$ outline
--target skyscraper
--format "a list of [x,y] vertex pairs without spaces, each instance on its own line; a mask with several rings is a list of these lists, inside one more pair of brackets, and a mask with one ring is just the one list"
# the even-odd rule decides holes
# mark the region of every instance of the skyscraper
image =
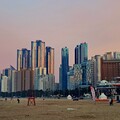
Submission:
[[45,53],[46,55],[45,46],[45,42],[43,42],[40,40],[35,40],[37,41],[32,41],[31,44],[31,69],[32,67],[31,76],[31,89],[37,89],[36,86],[36,82],[37,84],[39,79],[36,79],[40,74],[39,75],[37,71],[36,73],[36,69],[40,69],[40,73],[41,71],[42,75],[46,75],[46,64]]
[[103,55],[103,59],[106,60],[112,60],[113,58],[112,52],[107,52]]
[[88,45],[85,41],[84,43],[80,43],[82,44],[76,46],[75,49],[75,64],[80,64],[87,61],[88,59]]
[[54,48],[48,47],[46,47],[46,66],[47,74],[54,74]]
[[62,90],[62,65],[60,65],[59,70],[59,90]]
[[33,40],[31,43],[31,63],[32,69],[33,71],[36,67],[40,67],[44,68],[45,66],[45,42],[40,41],[42,40],[37,40],[34,42]]
[[67,84],[67,89],[69,90],[73,90],[80,87],[80,84],[82,84],[82,69],[80,68],[82,68],[80,64],[74,64],[73,67],[69,67],[69,71],[67,75],[67,81],[68,79]]
[[119,81],[120,77],[119,78],[120,74],[120,60],[119,59],[105,60],[102,58],[101,61],[101,80],[106,80],[110,82],[111,81],[116,81],[118,79]]
[[17,50],[17,69],[18,71],[22,69],[26,69],[30,68],[30,50],[28,50],[24,48],[25,49],[19,50]]
[[84,43],[80,43],[82,44],[76,46],[75,49],[75,64],[81,64],[82,68],[82,72],[83,70],[82,75],[82,84],[87,84],[88,80],[87,81],[88,76],[87,78],[88,74],[87,76],[88,64],[88,45],[85,41]]
[[114,59],[120,59],[120,52],[114,52],[113,55]]
[[1,70],[0,72],[0,93],[1,91],[1,81],[2,77]]
[[13,88],[14,89],[15,82],[15,78],[14,75],[16,74],[12,74],[16,71],[15,68],[12,66],[9,67],[11,68],[7,68],[3,70],[3,76],[5,76],[9,79],[6,80],[8,80],[7,83],[9,87],[8,88],[8,92],[12,92]]
[[36,50],[37,50],[36,46],[36,42],[32,41],[31,44],[31,68],[34,69],[35,69],[36,65],[37,67],[36,62]]
[[8,92],[9,87],[8,89],[9,86],[8,85],[8,77],[6,76],[2,76],[1,85],[1,92]]
[[62,71],[61,76],[62,74],[61,78],[61,82],[63,82],[61,84],[62,90],[66,90],[67,88],[67,73],[69,70],[69,51],[67,47],[63,48],[62,47],[61,54],[62,60],[61,69],[61,73]]

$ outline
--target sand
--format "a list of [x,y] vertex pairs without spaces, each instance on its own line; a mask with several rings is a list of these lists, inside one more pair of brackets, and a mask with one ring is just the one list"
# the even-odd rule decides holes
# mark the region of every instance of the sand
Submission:
[[45,99],[45,100],[37,98],[36,101],[36,106],[30,105],[31,106],[27,106],[27,98],[25,99],[20,99],[20,103],[18,104],[16,99],[10,100],[9,98],[6,102],[4,99],[0,99],[0,120],[120,120],[120,103],[116,103],[115,101],[113,106],[109,106],[109,103],[107,102],[97,102],[95,103],[91,100],[83,100],[75,101],[64,99]]

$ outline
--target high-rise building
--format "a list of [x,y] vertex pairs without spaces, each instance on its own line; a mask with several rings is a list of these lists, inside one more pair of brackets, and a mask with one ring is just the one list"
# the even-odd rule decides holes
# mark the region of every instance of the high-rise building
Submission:
[[0,93],[1,91],[1,83],[2,77],[1,70],[0,72]]
[[76,46],[75,49],[75,64],[81,64],[82,68],[82,84],[87,84],[88,82],[88,72],[89,68],[88,59],[88,45],[85,41],[84,43],[80,43],[82,44]]
[[21,70],[22,66],[22,50],[17,50],[17,69],[18,71]]
[[74,75],[75,83],[75,87],[78,88],[81,83],[82,85],[82,73],[83,73],[81,64],[75,64],[73,65]]
[[16,89],[17,93],[18,91],[22,91],[29,90],[30,89],[31,75],[31,69],[23,69],[21,70],[16,72]]
[[21,85],[22,81],[21,83],[22,79],[21,81],[22,77],[22,72],[21,71],[17,71],[16,74],[16,79],[17,77],[16,82],[16,91],[18,92],[22,91],[21,87],[22,89],[22,83]]
[[87,80],[87,84],[91,84],[92,80],[91,71],[91,64],[90,60],[88,60],[87,65],[86,76]]
[[114,52],[113,55],[114,59],[120,59],[120,52]]
[[107,52],[103,55],[103,59],[106,60],[112,60],[113,58],[112,52]]
[[55,89],[55,76],[53,74],[49,74],[48,77],[49,89],[50,90],[54,91]]
[[54,74],[54,48],[48,47],[46,47],[46,68],[47,72],[46,70],[47,74]]
[[25,89],[26,91],[30,89],[31,76],[31,69],[27,69],[25,72],[25,77],[24,75],[25,83]]
[[87,61],[88,59],[88,45],[85,41],[85,43],[81,43],[81,44],[76,46],[75,49],[75,64],[80,64]]
[[96,86],[99,80],[100,82],[101,80],[101,56],[99,55],[94,55],[96,56],[92,57],[90,63],[91,61],[91,73],[92,81],[91,81],[93,86],[96,87]]
[[9,87],[8,88],[8,92],[12,92],[12,91],[14,87],[14,82],[15,78],[13,73],[16,71],[14,67],[12,66],[9,67],[11,68],[7,68],[3,70],[3,76],[7,76],[8,78],[8,79],[7,83]]
[[61,81],[62,83],[61,84],[62,90],[66,90],[67,88],[67,73],[69,70],[69,51],[67,47],[63,48],[62,47],[61,53],[62,61],[61,68],[61,72],[63,72],[59,75],[61,75]]
[[12,70],[11,73],[11,85],[12,87],[11,92],[16,92],[17,88],[16,87],[17,83],[16,79],[17,80],[16,72],[18,72],[16,70]]
[[44,68],[45,66],[45,42],[43,42],[40,40],[35,40],[37,41],[32,41],[31,44],[31,64],[33,71],[36,67],[40,67]]
[[45,63],[45,42],[43,42],[40,40],[35,40],[37,41],[32,41],[31,44],[31,66],[32,70],[31,75],[32,73],[31,78],[31,89],[34,89],[35,87],[35,83],[34,85],[35,81],[35,69],[38,68],[43,69],[41,70],[45,72],[46,69],[45,66],[46,68]]
[[36,61],[37,57],[36,53],[37,49],[36,45],[37,47],[36,42],[32,41],[31,44],[31,68],[34,70],[36,68],[37,64],[37,59]]
[[82,85],[89,85],[87,84],[91,83],[91,68],[89,60],[88,62],[84,62],[81,64],[82,68]]
[[96,63],[96,77],[95,77],[97,81],[101,81],[101,56],[100,55],[96,55],[95,57]]
[[67,89],[69,90],[73,90],[77,88],[79,88],[82,83],[82,69],[80,64],[75,64],[74,63],[73,68],[70,68],[68,73],[67,76],[68,81],[66,82],[68,82],[67,85]]
[[41,81],[39,81],[42,76],[44,75],[45,77],[46,73],[46,69],[44,68],[43,70],[40,66],[40,68],[35,68],[34,73],[34,88],[35,90],[39,90],[39,82]]
[[9,72],[9,68],[7,68],[2,71],[3,76],[7,76],[8,77]]
[[9,88],[8,83],[8,77],[6,76],[2,76],[1,85],[1,92],[8,92],[8,86]]
[[72,70],[71,68],[67,74],[67,89],[70,90],[74,90],[75,88],[75,81],[73,68]]
[[49,75],[45,75],[45,77],[43,74],[43,76],[39,78],[39,89],[37,90],[41,90],[45,91],[49,89],[48,76]]
[[97,83],[96,76],[96,67],[97,69],[96,65],[96,61],[94,57],[92,57],[90,61],[91,73],[91,79],[92,81],[91,82],[92,86],[96,87]]
[[42,69],[40,68],[35,68],[34,73],[34,90],[39,90],[39,80],[42,75]]
[[25,49],[19,50],[17,50],[17,69],[18,71],[22,69],[26,69],[30,68],[30,62],[31,64],[30,59],[30,50],[28,50],[24,48]]
[[43,75],[39,76],[38,81],[36,88],[36,90],[40,90],[47,91],[45,90],[50,91],[54,91],[55,89],[55,76],[52,74],[48,74],[50,75]]
[[120,60],[119,59],[117,60],[103,60],[102,58],[101,63],[101,78],[102,80],[113,81],[119,79],[120,79]]
[[55,91],[58,90],[59,90],[59,83],[55,83],[55,84],[54,88],[55,86]]
[[60,65],[59,70],[59,90],[62,90],[62,65]]

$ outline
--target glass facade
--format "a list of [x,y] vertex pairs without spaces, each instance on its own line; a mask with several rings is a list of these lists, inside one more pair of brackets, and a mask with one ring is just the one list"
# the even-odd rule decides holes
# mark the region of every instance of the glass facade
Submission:
[[36,67],[40,67],[44,68],[45,66],[45,42],[40,41],[42,40],[37,40],[34,42],[33,40],[31,43],[31,63],[33,71]]
[[85,85],[86,84],[88,80],[87,75],[88,77],[87,73],[88,65],[88,45],[85,41],[84,43],[80,43],[82,44],[76,46],[75,49],[75,64],[80,64],[82,67],[82,72],[83,70],[82,75],[82,84]]
[[48,47],[46,47],[46,64],[47,74],[54,74],[54,48]]
[[30,50],[28,50],[24,48],[25,49],[19,50],[17,50],[17,69],[18,71],[22,69],[26,69],[30,68],[31,64],[30,66]]
[[62,58],[62,65],[61,63],[62,71],[62,90],[66,90],[67,88],[67,73],[69,70],[69,51],[67,47],[63,48],[62,48],[61,52]]
[[81,64],[82,62],[86,62],[88,59],[88,45],[85,41],[85,43],[81,43],[81,44],[76,46],[75,49],[75,64]]

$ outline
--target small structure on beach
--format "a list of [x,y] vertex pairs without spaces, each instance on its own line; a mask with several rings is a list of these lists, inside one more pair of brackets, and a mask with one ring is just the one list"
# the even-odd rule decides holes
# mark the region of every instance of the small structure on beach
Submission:
[[107,97],[104,93],[101,93],[100,97],[99,95],[99,99],[107,99]]
[[70,94],[69,96],[68,94],[67,99],[72,100],[72,98]]

